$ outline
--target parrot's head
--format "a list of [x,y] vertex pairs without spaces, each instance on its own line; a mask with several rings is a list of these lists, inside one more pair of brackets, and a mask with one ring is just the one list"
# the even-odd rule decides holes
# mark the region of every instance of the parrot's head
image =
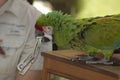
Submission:
[[37,21],[37,24],[40,26],[51,26],[53,29],[53,37],[54,43],[56,43],[59,49],[62,49],[67,48],[68,44],[69,46],[69,41],[76,35],[78,34],[76,34],[78,31],[77,26],[74,24],[76,23],[75,20],[71,15],[65,14],[63,12],[59,11],[52,11],[54,12],[50,12],[47,14],[43,14],[40,16],[39,17]]

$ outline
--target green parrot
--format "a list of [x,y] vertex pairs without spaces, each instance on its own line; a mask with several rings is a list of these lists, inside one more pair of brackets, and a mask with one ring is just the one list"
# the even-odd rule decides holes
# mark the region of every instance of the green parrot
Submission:
[[64,14],[60,11],[52,11],[54,12],[49,12],[51,13],[41,15],[37,21],[37,24],[40,26],[51,26],[53,28],[54,32],[54,41],[57,45],[59,50],[60,49],[74,49],[86,51],[88,54],[92,55],[98,53],[103,53],[105,57],[105,58],[109,60],[112,55],[114,50],[120,47],[120,15],[110,15],[102,17],[87,18],[83,19],[76,19],[71,16],[72,15]]

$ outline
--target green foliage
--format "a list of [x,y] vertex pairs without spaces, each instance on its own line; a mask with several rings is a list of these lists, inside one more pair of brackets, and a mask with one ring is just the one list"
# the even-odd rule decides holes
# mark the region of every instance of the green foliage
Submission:
[[60,80],[60,77],[59,76],[55,76],[55,74],[51,80]]
[[83,3],[82,11],[80,11],[77,17],[78,18],[87,18],[92,17],[103,16],[108,15],[119,14],[120,12],[120,7],[119,9],[120,5],[119,2],[120,4],[120,0],[88,0],[90,1],[86,0],[83,0],[82,5]]

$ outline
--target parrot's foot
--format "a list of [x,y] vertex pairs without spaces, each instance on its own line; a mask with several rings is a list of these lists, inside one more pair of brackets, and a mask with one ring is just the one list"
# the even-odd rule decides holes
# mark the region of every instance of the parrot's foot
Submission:
[[104,54],[101,52],[91,52],[90,51],[89,56],[91,56],[95,59],[93,60],[101,60],[105,58]]
[[113,65],[116,66],[120,66],[120,54],[113,54],[110,60],[113,61]]
[[91,56],[93,56],[95,60],[100,60],[104,58],[104,54],[99,52],[93,55]]

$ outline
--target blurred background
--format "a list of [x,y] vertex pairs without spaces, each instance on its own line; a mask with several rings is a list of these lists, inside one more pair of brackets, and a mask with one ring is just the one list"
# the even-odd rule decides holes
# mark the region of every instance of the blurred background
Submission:
[[53,10],[60,10],[64,12],[65,13],[71,14],[73,16],[77,18],[84,18],[91,17],[102,16],[114,14],[119,14],[120,12],[120,0],[28,0],[28,2],[34,6],[43,13],[45,14]]

